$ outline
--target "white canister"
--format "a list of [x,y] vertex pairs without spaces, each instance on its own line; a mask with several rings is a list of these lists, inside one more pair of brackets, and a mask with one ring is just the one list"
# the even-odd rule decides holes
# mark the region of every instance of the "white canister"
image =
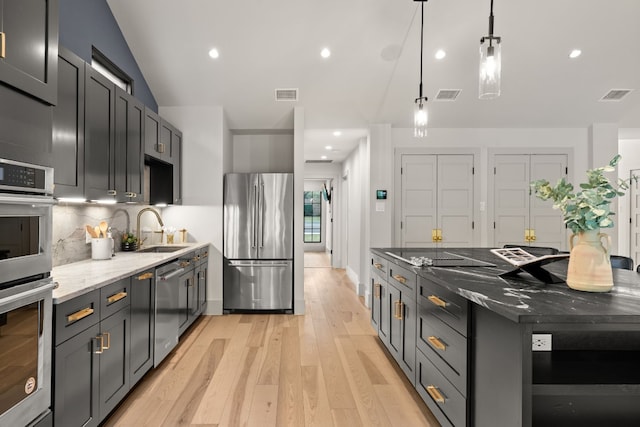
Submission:
[[104,260],[111,259],[112,255],[112,251],[113,239],[109,238],[91,238],[91,244],[92,260]]

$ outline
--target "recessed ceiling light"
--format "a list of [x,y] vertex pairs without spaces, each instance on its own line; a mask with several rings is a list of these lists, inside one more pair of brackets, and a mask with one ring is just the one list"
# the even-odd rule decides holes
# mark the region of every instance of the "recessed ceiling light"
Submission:
[[440,49],[435,53],[435,58],[438,59],[442,59],[446,56],[446,52],[444,50]]
[[322,161],[323,160],[327,159],[327,156],[323,155],[324,156],[321,156]]
[[574,49],[570,52],[569,57],[569,58],[574,59],[580,56],[582,52],[581,51],[580,49]]
[[323,58],[327,58],[330,57],[331,53],[331,51],[327,48],[326,47],[322,49],[320,54]]
[[331,150],[333,147],[329,145],[324,147],[326,148],[324,149],[328,150]]
[[214,59],[217,59],[219,56],[219,52],[216,48],[212,48],[209,52],[209,56]]
[[333,135],[337,137],[342,135],[342,132],[340,131],[335,131],[334,130]]

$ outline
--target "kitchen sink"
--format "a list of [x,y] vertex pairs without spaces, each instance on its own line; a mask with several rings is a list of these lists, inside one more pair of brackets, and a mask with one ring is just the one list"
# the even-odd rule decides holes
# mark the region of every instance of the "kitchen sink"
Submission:
[[144,248],[137,250],[137,252],[146,253],[169,253],[177,251],[185,248],[188,246],[174,246],[167,245],[165,246],[153,246]]

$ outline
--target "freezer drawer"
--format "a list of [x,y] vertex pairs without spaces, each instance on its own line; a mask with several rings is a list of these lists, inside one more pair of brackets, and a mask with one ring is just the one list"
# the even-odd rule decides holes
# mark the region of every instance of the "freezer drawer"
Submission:
[[293,291],[293,266],[291,260],[271,261],[255,261],[245,260],[233,261],[225,259],[224,271],[223,302],[223,310],[292,310]]

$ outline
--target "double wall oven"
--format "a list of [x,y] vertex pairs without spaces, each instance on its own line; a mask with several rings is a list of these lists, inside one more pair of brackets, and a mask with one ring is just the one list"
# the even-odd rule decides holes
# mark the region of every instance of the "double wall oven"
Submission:
[[53,172],[51,168],[0,159],[0,426],[25,426],[47,413],[50,407],[51,395],[52,292],[53,285],[50,273],[52,267],[51,244],[52,234]]

